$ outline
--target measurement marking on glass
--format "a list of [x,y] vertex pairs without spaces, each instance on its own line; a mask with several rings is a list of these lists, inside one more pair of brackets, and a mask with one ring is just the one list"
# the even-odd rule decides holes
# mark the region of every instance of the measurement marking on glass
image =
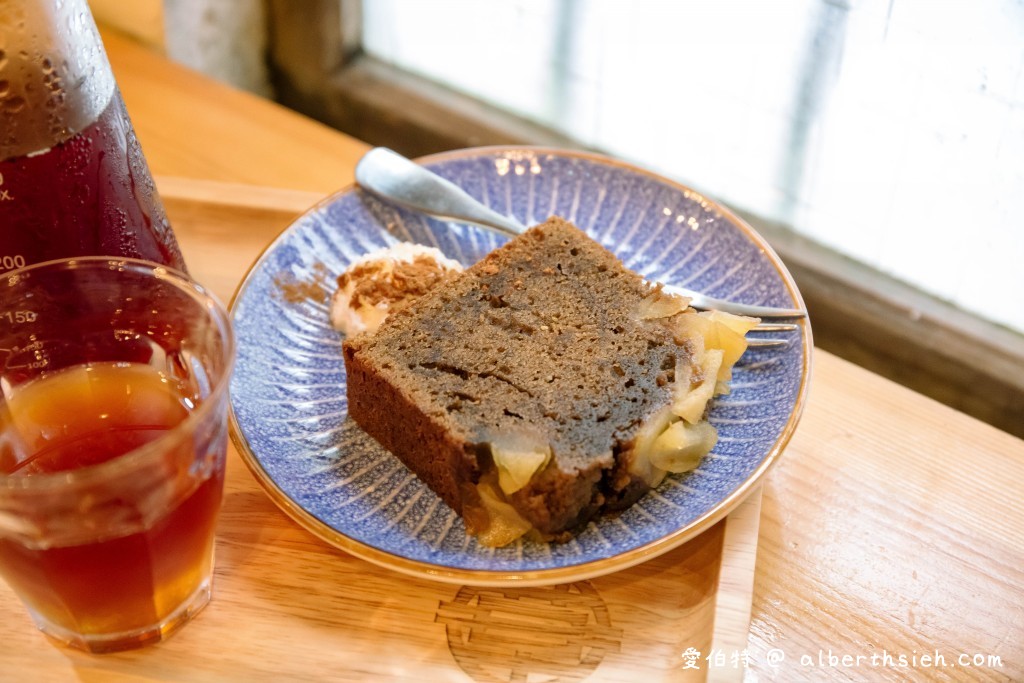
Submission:
[[[14,255],[6,255],[0,256],[0,269],[6,270],[23,267],[28,263],[23,254],[16,254]],[[6,194],[6,192],[0,191],[0,201]]]
[[21,324],[35,322],[38,316],[36,312],[31,310],[16,310],[14,311],[6,311],[0,312],[0,317],[5,319],[12,324]]

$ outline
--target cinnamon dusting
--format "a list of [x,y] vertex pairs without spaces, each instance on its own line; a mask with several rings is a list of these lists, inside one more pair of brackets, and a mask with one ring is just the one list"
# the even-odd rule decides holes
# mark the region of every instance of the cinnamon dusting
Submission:
[[324,263],[318,262],[313,265],[313,278],[310,282],[290,279],[290,274],[282,274],[275,277],[274,283],[283,299],[290,303],[296,304],[308,300],[318,303],[325,303],[328,299],[329,294],[326,285],[328,270]]
[[411,262],[401,261],[395,263],[390,277],[373,277],[384,268],[380,261],[372,261],[355,265],[338,277],[338,290],[346,288],[350,283],[354,283],[354,289],[351,296],[351,305],[355,310],[365,306],[372,306],[382,302],[394,306],[423,295],[451,273],[442,267],[431,257],[417,254]]

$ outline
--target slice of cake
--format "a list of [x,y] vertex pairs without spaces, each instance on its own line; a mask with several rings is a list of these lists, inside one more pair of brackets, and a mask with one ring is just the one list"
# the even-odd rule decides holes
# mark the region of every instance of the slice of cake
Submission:
[[719,314],[696,314],[684,298],[667,295],[624,267],[615,256],[566,221],[552,217],[389,316],[374,334],[359,334],[344,341],[350,416],[421,478],[465,520],[467,529],[487,545],[503,545],[528,532],[544,540],[565,540],[599,512],[626,508],[670,472],[691,470],[716,443],[715,429],[704,420],[709,398],[725,389],[731,367],[745,348],[744,334],[757,320]]

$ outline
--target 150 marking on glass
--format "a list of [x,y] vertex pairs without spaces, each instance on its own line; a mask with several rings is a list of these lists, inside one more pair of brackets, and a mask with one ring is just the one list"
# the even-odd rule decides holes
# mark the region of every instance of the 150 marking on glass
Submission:
[[0,312],[0,319],[4,319],[11,324],[21,324],[35,322],[37,318],[37,316],[35,312],[31,310],[17,310],[13,311],[4,311]]

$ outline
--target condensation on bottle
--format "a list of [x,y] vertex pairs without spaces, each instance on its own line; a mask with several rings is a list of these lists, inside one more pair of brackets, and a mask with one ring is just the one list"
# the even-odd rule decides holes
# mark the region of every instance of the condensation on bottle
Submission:
[[85,255],[107,255],[143,258],[185,271],[185,264],[123,102],[86,0],[43,2],[31,0],[5,0],[0,5],[0,72],[0,273],[49,259]]

